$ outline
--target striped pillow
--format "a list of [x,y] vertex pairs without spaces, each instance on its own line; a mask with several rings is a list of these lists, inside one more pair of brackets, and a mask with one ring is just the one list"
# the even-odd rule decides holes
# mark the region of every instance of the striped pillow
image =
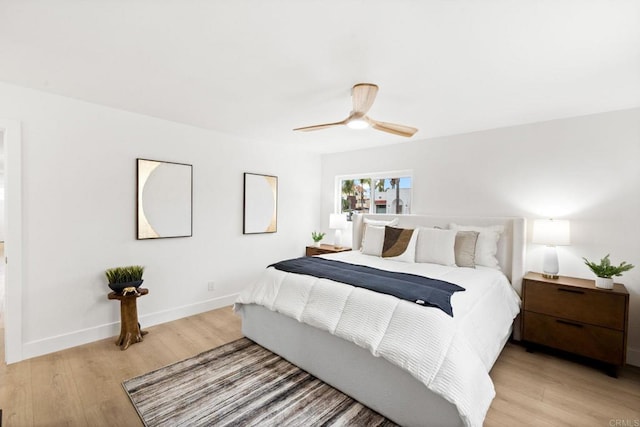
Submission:
[[418,231],[413,229],[407,229],[385,226],[384,242],[382,252],[382,257],[385,258],[397,261],[413,263],[415,259],[416,246]]

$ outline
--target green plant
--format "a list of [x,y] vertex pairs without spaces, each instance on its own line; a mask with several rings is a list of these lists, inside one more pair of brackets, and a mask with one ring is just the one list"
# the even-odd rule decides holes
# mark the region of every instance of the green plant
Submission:
[[324,238],[325,234],[326,233],[313,231],[312,234],[312,238],[314,241],[315,242],[319,242]]
[[132,266],[110,268],[105,271],[105,274],[109,283],[111,284],[116,283],[126,283],[138,281],[142,280],[144,270],[143,266],[136,265]]
[[635,266],[624,261],[618,266],[612,265],[609,258],[610,254],[608,254],[603,258],[601,259],[599,264],[590,261],[583,257],[585,263],[598,277],[605,278],[610,278],[613,276],[621,276],[623,272],[631,270]]

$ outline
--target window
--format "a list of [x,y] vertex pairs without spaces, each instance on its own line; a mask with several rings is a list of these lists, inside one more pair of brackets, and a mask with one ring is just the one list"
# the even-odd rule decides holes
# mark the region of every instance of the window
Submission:
[[336,178],[338,199],[337,211],[341,213],[350,213],[407,214],[411,213],[412,181],[412,174],[409,170],[400,172],[387,172],[371,174],[365,174],[358,176],[340,176]]

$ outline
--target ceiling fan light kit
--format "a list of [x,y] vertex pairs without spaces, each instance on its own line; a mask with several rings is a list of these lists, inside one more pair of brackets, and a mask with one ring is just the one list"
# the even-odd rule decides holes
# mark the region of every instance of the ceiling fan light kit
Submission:
[[355,118],[348,120],[346,124],[349,128],[354,129],[365,129],[369,127],[370,126],[368,122],[362,118]]
[[367,116],[366,115],[375,100],[378,90],[378,85],[367,83],[360,83],[353,86],[352,91],[352,99],[353,109],[347,118],[343,121],[303,127],[294,129],[294,131],[311,131],[344,125],[352,129],[364,129],[370,127],[377,130],[405,137],[410,137],[414,135],[418,129],[413,127],[390,123],[377,121]]

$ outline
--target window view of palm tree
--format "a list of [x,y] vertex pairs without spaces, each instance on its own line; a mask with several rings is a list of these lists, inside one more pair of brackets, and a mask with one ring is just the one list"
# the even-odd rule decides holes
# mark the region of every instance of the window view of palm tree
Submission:
[[361,179],[343,180],[341,186],[341,200],[342,212],[369,212],[371,178],[363,178]]
[[341,186],[341,212],[352,212],[355,208],[355,198],[354,194],[355,188],[354,180],[343,180]]
[[364,213],[395,214],[410,214],[411,192],[412,179],[410,176],[398,177],[379,177],[373,176],[359,179],[349,179],[341,180],[341,201],[340,199],[341,212],[346,213],[351,213],[355,212]]

